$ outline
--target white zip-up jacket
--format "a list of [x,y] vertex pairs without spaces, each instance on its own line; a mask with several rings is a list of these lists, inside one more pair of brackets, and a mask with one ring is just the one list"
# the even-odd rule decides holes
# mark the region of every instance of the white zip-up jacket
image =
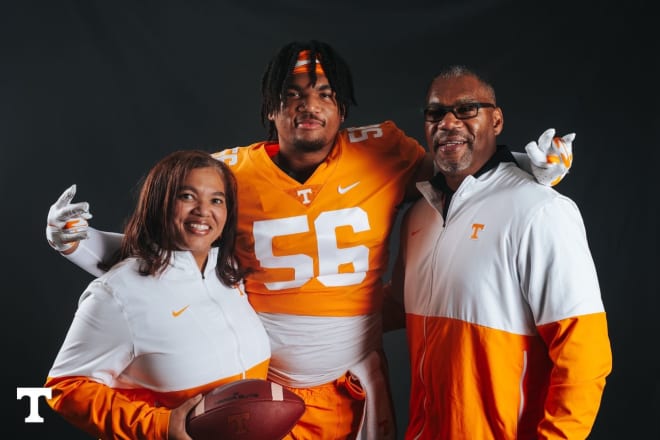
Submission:
[[155,276],[143,276],[138,273],[139,261],[133,258],[122,261],[105,274],[91,283],[81,296],[78,309],[61,348],[48,375],[46,386],[52,388],[51,406],[73,424],[97,437],[166,439],[170,411],[188,398],[227,382],[244,378],[265,378],[270,357],[269,341],[263,325],[251,306],[241,286],[230,288],[223,285],[215,273],[217,248],[212,248],[203,275],[199,269],[191,253],[187,251],[174,251],[170,264],[162,274]]
[[583,222],[577,207],[571,200],[548,187],[541,186],[512,163],[503,162],[479,177],[468,176],[452,197],[445,220],[442,213],[442,195],[427,182],[417,184],[425,197],[411,207],[401,231],[407,333],[410,349],[412,370],[410,416],[406,439],[583,439],[590,431],[599,408],[606,377],[611,369],[612,361],[605,314],[595,268],[588,246]]

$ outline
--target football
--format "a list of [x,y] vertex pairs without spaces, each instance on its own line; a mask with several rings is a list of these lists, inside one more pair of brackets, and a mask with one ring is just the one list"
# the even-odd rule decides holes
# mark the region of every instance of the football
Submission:
[[289,433],[305,410],[304,401],[290,390],[270,381],[258,379],[245,379],[226,384],[216,388],[205,395],[201,401],[188,413],[186,430],[194,440],[238,439],[243,440],[279,440]]

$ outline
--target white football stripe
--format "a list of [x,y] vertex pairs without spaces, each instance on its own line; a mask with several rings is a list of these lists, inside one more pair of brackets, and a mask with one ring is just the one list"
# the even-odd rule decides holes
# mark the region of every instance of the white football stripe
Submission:
[[283,401],[283,389],[281,385],[275,383],[271,383],[271,391],[272,397],[274,401]]
[[205,411],[205,398],[202,398],[200,402],[195,406],[192,416],[193,417],[199,416],[199,415],[204,413]]

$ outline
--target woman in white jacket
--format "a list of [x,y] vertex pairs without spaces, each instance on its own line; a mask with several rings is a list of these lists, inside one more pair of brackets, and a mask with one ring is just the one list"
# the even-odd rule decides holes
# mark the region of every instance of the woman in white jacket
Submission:
[[108,265],[112,269],[91,283],[81,296],[78,309],[45,384],[53,390],[49,405],[72,424],[98,438],[190,439],[185,430],[185,415],[200,400],[200,395],[224,383],[243,378],[266,378],[270,355],[268,336],[242,288],[243,271],[234,256],[237,210],[236,181],[228,167],[204,151],[181,151],[170,154],[155,165],[145,179],[136,209],[128,221],[119,253]]

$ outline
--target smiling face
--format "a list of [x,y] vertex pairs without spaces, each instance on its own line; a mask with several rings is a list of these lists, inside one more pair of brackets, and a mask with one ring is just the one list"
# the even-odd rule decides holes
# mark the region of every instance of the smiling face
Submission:
[[217,169],[210,167],[192,169],[186,176],[182,185],[178,190],[174,210],[174,222],[176,227],[179,249],[191,251],[200,268],[203,269],[210,249],[213,243],[220,238],[227,218],[227,209],[225,195],[225,184],[222,177]]
[[287,87],[284,92],[283,101],[278,112],[269,115],[269,120],[273,121],[276,127],[281,151],[285,154],[292,153],[329,152],[333,145],[342,120],[342,116],[334,92],[325,75],[317,75],[317,82],[313,85],[307,73],[292,75]]
[[[477,116],[467,119],[458,119],[452,112],[448,112],[441,120],[433,122],[425,122],[425,131],[428,148],[436,155],[434,159],[437,167],[445,175],[447,182],[452,189],[456,189],[465,177],[478,171],[496,151],[496,137],[503,129],[503,116],[500,108],[479,108]],[[471,74],[452,77],[438,77],[431,84],[427,98],[427,106],[433,104],[452,107],[462,104],[482,102],[495,104],[492,91]]]

